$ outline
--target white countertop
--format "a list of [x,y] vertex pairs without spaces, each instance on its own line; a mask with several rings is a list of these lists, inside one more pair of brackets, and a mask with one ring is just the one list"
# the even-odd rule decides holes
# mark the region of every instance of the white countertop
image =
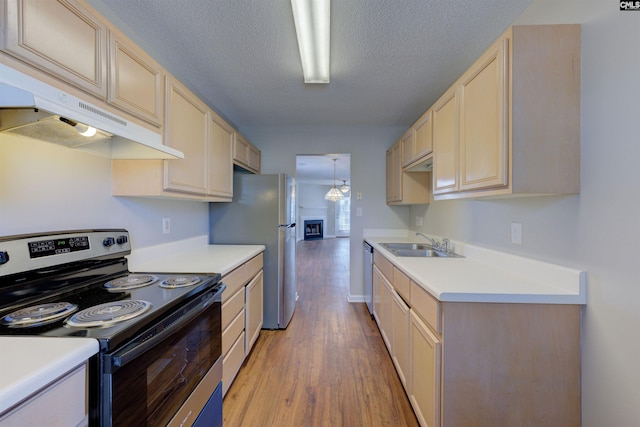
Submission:
[[128,257],[128,269],[133,272],[182,273],[219,273],[224,275],[265,250],[265,245],[208,245],[208,237],[205,235],[194,238],[133,250]]
[[52,337],[8,337],[2,336],[0,340],[0,414],[8,409],[37,392],[52,382],[86,361],[90,357],[98,352],[99,346],[97,340],[89,338],[71,337],[66,338]]
[[586,272],[544,262],[452,241],[454,251],[466,257],[460,258],[398,257],[383,247],[379,243],[401,242],[423,243],[427,241],[414,238],[386,236],[388,237],[364,237],[369,243],[415,282],[441,301],[462,302],[533,303],[570,304],[586,304]]

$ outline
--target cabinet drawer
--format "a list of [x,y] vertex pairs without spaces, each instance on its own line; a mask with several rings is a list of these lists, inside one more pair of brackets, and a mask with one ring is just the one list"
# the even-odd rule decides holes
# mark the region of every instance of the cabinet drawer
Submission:
[[243,288],[246,284],[249,279],[246,274],[245,263],[234,270],[223,277],[222,280],[225,283],[226,287],[225,291],[223,292],[222,299],[223,305],[227,299],[235,295],[239,289]]
[[374,263],[382,273],[389,281],[393,281],[393,266],[391,262],[378,252],[374,251]]
[[407,276],[395,266],[393,266],[393,283],[394,287],[399,295],[406,301],[410,301],[410,280],[408,276]]
[[227,354],[223,359],[223,395],[226,393],[241,367],[244,360],[244,349],[245,335],[243,331],[240,336],[233,345]]
[[410,280],[410,302],[413,309],[433,330],[439,334],[442,334],[441,309],[441,303],[425,290],[414,282]]
[[226,356],[232,345],[242,333],[244,329],[244,317],[245,311],[241,310],[235,318],[231,322],[227,328],[223,330],[222,337],[222,354]]
[[225,293],[229,296],[234,295],[237,290],[244,286],[262,269],[263,263],[263,254],[261,253],[235,269],[223,277],[222,281],[226,284],[227,288],[223,294],[223,304],[225,300]]
[[[245,301],[245,290],[243,286],[241,289],[240,289],[223,303],[222,308],[222,329],[224,330],[231,322],[237,315],[238,313],[244,309]],[[223,292],[223,299],[228,290],[228,289]]]
[[263,254],[262,253],[249,260],[245,265],[247,272],[247,281],[255,277],[263,267]]

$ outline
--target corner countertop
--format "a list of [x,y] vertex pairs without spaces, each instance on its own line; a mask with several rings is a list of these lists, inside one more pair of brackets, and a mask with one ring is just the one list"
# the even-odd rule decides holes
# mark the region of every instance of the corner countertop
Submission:
[[560,304],[586,304],[586,272],[536,260],[478,247],[460,242],[452,242],[454,251],[465,258],[442,258],[398,257],[381,245],[381,243],[396,242],[425,243],[425,241],[402,237],[391,237],[365,237],[366,241],[404,273],[440,301],[451,302],[531,303]]
[[204,235],[189,239],[133,250],[128,257],[129,270],[133,272],[180,273],[219,273],[223,276],[265,250],[265,245],[208,245],[208,236]]
[[0,414],[42,389],[49,384],[81,364],[99,351],[98,341],[90,338],[70,337],[66,338],[56,337],[10,337],[2,336],[0,340],[0,390]]

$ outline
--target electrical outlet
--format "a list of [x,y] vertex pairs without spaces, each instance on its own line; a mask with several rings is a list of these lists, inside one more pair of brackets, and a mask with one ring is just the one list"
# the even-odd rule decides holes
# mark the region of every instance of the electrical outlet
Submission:
[[361,217],[362,215],[362,209],[361,207],[357,207],[356,210],[356,215],[357,217]]
[[516,222],[512,222],[511,225],[511,242],[514,244],[522,244],[523,237],[522,224]]
[[165,234],[170,234],[171,225],[170,220],[170,218],[166,217],[162,219],[162,233]]
[[423,217],[421,216],[416,216],[416,226],[423,226]]

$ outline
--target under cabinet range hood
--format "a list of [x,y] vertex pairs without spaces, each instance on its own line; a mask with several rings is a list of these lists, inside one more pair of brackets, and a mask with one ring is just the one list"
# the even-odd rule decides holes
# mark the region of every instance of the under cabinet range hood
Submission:
[[115,159],[184,159],[184,153],[162,144],[162,135],[124,119],[83,100],[4,65],[0,63],[0,132],[41,140],[60,145],[89,152],[104,157]]

